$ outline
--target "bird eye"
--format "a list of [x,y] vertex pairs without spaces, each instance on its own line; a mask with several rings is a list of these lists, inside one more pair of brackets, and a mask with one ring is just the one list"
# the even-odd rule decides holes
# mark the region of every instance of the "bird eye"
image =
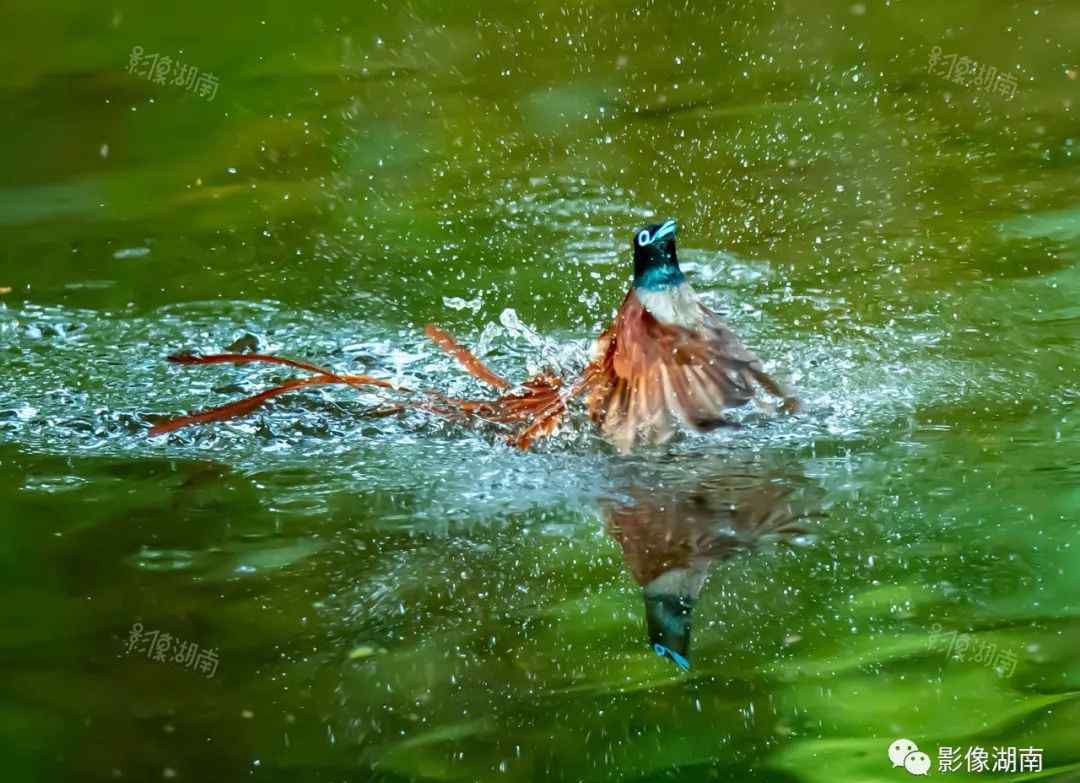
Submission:
[[648,231],[644,229],[639,232],[637,237],[637,241],[638,245],[644,247],[649,243],[650,239],[650,235]]

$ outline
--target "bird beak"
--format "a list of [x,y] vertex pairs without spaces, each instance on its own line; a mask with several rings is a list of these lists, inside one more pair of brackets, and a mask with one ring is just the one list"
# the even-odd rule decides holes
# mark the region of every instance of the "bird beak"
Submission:
[[657,230],[652,239],[652,243],[655,243],[663,239],[675,236],[677,224],[674,219],[669,219]]

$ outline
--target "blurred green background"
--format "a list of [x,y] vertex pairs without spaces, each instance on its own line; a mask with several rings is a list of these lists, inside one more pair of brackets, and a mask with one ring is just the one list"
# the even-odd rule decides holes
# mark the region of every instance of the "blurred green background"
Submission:
[[[1080,779],[1080,5],[959,0],[713,3],[185,3],[176,7],[10,2],[0,51],[0,751],[6,780],[622,780],[883,781],[908,777],[887,759],[897,737],[914,740],[936,762],[931,774],[951,779]],[[805,412],[790,420],[749,414],[744,428],[619,458],[581,422],[529,454],[509,449],[497,433],[467,430],[415,414],[374,418],[373,399],[343,388],[284,396],[247,419],[148,440],[157,418],[229,401],[288,376],[277,368],[173,368],[162,358],[179,349],[218,351],[249,334],[262,349],[454,393],[481,389],[421,337],[431,319],[452,330],[503,374],[575,369],[629,284],[629,238],[640,223],[679,218],[682,259],[701,296],[804,398]],[[696,610],[690,674],[683,674],[648,648],[633,555],[612,534],[610,508],[657,514],[641,497],[692,507],[733,477],[800,496],[808,514],[796,539],[713,561]],[[1025,774],[940,772],[939,747],[1039,747],[1045,769]],[[126,649],[136,623],[215,652],[214,677]],[[128,70],[135,46],[215,76],[215,95]],[[1015,78],[1015,95],[958,82],[930,66],[934,48]],[[943,649],[934,631],[950,632],[1015,659],[1015,669]]]

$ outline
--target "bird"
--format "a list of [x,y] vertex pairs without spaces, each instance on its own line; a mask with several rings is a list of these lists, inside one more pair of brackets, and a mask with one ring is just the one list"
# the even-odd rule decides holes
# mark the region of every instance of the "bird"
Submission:
[[795,413],[799,406],[797,398],[764,371],[761,360],[748,350],[718,315],[702,303],[680,267],[676,247],[676,220],[670,219],[661,224],[651,224],[636,231],[632,241],[634,272],[632,283],[612,323],[593,344],[593,360],[585,370],[588,408],[593,421],[620,452],[630,452],[636,444],[658,445],[667,442],[681,426],[697,433],[731,424],[723,412],[755,399],[755,385],[782,399],[782,410]]
[[798,399],[764,371],[761,360],[747,349],[718,315],[702,303],[680,267],[676,247],[677,221],[673,219],[639,228],[632,236],[633,280],[613,321],[593,343],[590,360],[574,382],[548,370],[516,385],[497,374],[441,328],[429,323],[424,331],[437,346],[455,358],[468,373],[503,394],[494,399],[451,398],[431,389],[411,390],[370,375],[343,374],[307,362],[256,353],[226,353],[201,356],[184,352],[168,356],[170,362],[182,365],[265,362],[304,370],[314,375],[284,383],[236,402],[154,424],[148,434],[161,435],[194,424],[225,420],[250,413],[274,396],[312,385],[344,384],[393,398],[377,412],[382,415],[413,408],[455,420],[488,422],[504,430],[509,444],[524,450],[558,430],[572,401],[583,397],[592,422],[619,453],[629,453],[639,446],[664,445],[681,429],[699,433],[734,424],[723,413],[752,401],[768,410],[777,408],[756,395],[757,386],[782,400],[779,410],[792,414],[800,408]]

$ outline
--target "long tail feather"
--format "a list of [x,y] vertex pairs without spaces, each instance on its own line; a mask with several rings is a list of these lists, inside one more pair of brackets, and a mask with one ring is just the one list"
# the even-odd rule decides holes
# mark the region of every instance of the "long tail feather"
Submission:
[[[192,365],[225,363],[242,364],[250,362],[260,362],[288,366],[343,380],[343,382],[354,383],[345,379],[354,376],[342,375],[320,366],[309,363],[271,355],[259,354],[237,354],[233,353],[204,355],[198,355],[181,353],[168,356],[167,360],[173,363],[184,365]],[[389,382],[369,376],[355,376],[367,379],[356,383],[379,386],[385,388],[398,388]]]
[[372,385],[385,388],[390,386],[384,381],[364,375],[347,375],[322,374],[311,377],[291,380],[238,401],[160,423],[152,427],[148,433],[151,437],[168,433],[193,424],[221,421],[246,415],[254,411],[269,399],[301,387],[320,385],[343,384],[355,386],[362,385]]
[[[519,391],[504,394],[496,400],[471,400],[447,397],[432,389],[423,392],[427,399],[395,402],[384,410],[385,415],[410,407],[452,419],[478,419],[497,426],[509,428],[525,424],[524,428],[511,436],[508,442],[522,449],[528,449],[534,441],[554,431],[566,410],[567,402],[582,393],[593,380],[589,370],[567,393],[560,394],[562,379],[556,376],[538,375],[522,384]],[[313,377],[295,379],[234,402],[156,424],[149,432],[150,436],[162,435],[190,425],[226,420],[250,414],[268,400],[287,392],[309,386],[337,384],[379,387],[409,394],[409,390],[367,375],[341,375],[314,364],[265,354],[224,353],[211,355],[175,354],[168,357],[169,361],[180,365],[267,363],[291,367],[316,373]],[[428,324],[424,332],[443,350],[455,358],[474,377],[500,390],[514,389],[512,384],[491,370],[473,354],[454,340],[449,334],[432,324]]]
[[556,429],[566,409],[561,398],[541,412],[528,427],[509,439],[510,444],[523,450],[529,450],[534,440],[548,436]]
[[557,394],[558,383],[551,388],[553,399],[549,396],[545,405],[532,416],[530,424],[509,439],[509,443],[523,450],[529,449],[533,442],[554,432],[567,409],[567,403],[585,391],[594,382],[595,378],[592,368],[587,368],[581,378],[564,394]]
[[188,365],[227,363],[240,364],[252,362],[260,362],[288,366],[313,372],[324,375],[336,375],[331,371],[313,364],[276,356],[261,354],[246,354],[230,353],[206,355],[198,355],[187,353],[177,353],[167,357],[168,361],[175,364]]
[[467,349],[455,341],[449,334],[433,324],[428,323],[425,328],[425,334],[445,352],[455,357],[464,368],[475,377],[496,388],[503,389],[508,389],[513,386],[506,380],[492,371]]

